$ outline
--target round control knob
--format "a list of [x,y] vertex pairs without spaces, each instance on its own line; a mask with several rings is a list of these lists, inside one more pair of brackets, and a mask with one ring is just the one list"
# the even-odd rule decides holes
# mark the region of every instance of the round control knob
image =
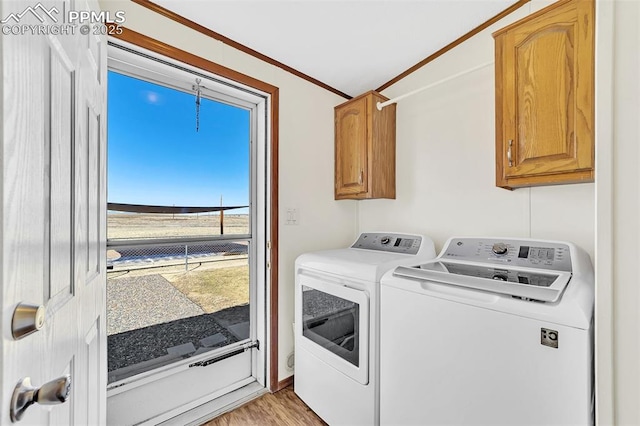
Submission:
[[382,237],[380,241],[382,245],[386,245],[389,244],[391,240],[390,237],[385,237],[387,236],[383,237]]
[[508,249],[507,245],[504,243],[495,243],[492,247],[492,251],[497,255],[503,255],[507,253]]
[[504,281],[508,281],[508,276],[507,276],[503,274],[494,274],[492,278],[495,280]]

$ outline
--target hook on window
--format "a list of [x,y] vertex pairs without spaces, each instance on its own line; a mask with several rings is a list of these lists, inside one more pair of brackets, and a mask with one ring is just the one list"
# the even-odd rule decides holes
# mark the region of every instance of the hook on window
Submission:
[[201,95],[201,90],[205,87],[200,84],[202,80],[199,78],[195,78],[196,84],[192,86],[192,91],[193,89],[196,93],[196,102],[195,100],[196,108],[196,132],[200,131],[199,130],[200,115]]

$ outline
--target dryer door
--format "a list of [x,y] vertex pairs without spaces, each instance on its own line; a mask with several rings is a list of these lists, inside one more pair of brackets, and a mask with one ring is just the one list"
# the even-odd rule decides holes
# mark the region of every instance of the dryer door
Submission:
[[318,276],[301,271],[299,276],[297,297],[298,315],[300,345],[324,362],[362,384],[368,384],[369,324],[369,294],[363,289],[349,287],[344,283],[328,277]]

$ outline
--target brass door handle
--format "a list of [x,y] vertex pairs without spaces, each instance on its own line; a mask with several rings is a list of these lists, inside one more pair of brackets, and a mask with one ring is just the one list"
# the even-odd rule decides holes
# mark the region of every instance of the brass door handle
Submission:
[[512,159],[512,148],[513,140],[509,140],[508,143],[507,160],[508,158],[508,166],[511,167],[513,166]]
[[30,377],[26,377],[17,384],[14,390],[11,401],[10,414],[11,421],[15,423],[21,420],[27,409],[33,404],[37,403],[41,405],[52,405],[61,404],[67,401],[70,393],[71,383],[71,377],[66,375],[46,383],[38,388],[32,386]]

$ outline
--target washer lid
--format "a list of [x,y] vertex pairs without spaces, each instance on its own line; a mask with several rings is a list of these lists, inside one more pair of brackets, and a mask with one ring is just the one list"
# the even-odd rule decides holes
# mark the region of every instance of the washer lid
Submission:
[[349,248],[345,248],[312,252],[300,255],[296,261],[296,269],[303,268],[369,282],[379,282],[384,273],[398,266],[406,266],[413,265],[433,259],[436,255],[433,241],[426,236],[384,232],[370,232],[361,234],[354,244]]
[[300,256],[297,260],[297,268],[312,269],[322,272],[370,282],[379,282],[384,273],[398,266],[415,264],[418,261],[424,261],[426,259],[411,255],[393,253],[358,249],[348,248],[343,249],[339,249],[307,253]]
[[548,271],[539,269],[511,268],[503,268],[497,265],[476,264],[451,261],[436,261],[412,267],[401,266],[395,269],[394,275],[413,279],[424,280],[451,285],[513,296],[520,298],[549,302],[554,302],[558,301],[571,278],[571,273],[559,271]]

